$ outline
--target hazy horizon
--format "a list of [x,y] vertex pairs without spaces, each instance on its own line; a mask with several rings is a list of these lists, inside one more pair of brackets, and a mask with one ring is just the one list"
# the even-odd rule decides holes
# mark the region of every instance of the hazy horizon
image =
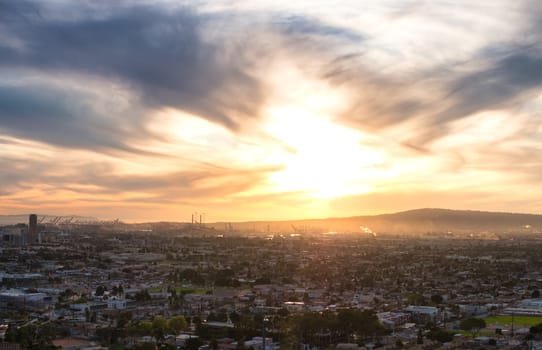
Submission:
[[[404,214],[412,214],[415,216],[426,217],[433,217],[436,221],[443,219],[442,214],[446,212],[453,217],[455,215],[482,215],[482,221],[490,221],[495,219],[494,215],[513,216],[519,216],[523,217],[528,216],[539,217],[542,221],[542,214],[536,213],[503,212],[493,211],[485,211],[466,209],[432,208],[415,208],[402,211],[381,213],[377,214],[328,217],[300,217],[281,220],[275,219],[258,218],[251,220],[216,220],[208,221],[205,215],[199,216],[199,213],[194,213],[187,218],[163,220],[125,220],[121,217],[96,217],[65,214],[54,215],[45,213],[38,213],[0,214],[0,225],[10,225],[22,223],[27,223],[29,215],[33,214],[38,216],[38,221],[48,225],[55,221],[61,224],[74,223],[99,223],[110,224],[115,222],[119,222],[125,224],[143,224],[163,222],[182,224],[199,224],[199,219],[203,225],[224,224],[245,224],[258,223],[262,224],[271,223],[294,223],[324,221],[347,221],[350,219],[356,220],[360,218],[374,219],[379,218],[400,216]],[[522,225],[528,224],[530,226],[531,222],[525,221]],[[355,229],[362,228],[355,224]],[[484,216],[488,214],[492,216]]]
[[193,212],[205,213],[206,222],[344,217],[390,213],[420,208],[442,208],[521,213],[542,213],[542,28],[542,9],[532,0],[483,3],[411,0],[321,1],[156,1],[90,2],[0,1],[0,216],[20,212],[116,218],[129,222],[162,221],[189,221]]

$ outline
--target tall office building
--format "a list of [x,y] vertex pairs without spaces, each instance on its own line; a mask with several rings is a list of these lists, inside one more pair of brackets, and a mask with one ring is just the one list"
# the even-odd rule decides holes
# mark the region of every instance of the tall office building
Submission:
[[29,223],[27,239],[27,244],[33,244],[38,243],[38,236],[37,219],[37,215],[32,213],[29,217]]

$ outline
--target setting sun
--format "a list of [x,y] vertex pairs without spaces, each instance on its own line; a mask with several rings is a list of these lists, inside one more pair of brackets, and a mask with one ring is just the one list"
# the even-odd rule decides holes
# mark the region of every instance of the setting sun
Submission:
[[371,177],[377,174],[372,173],[371,167],[382,160],[382,153],[376,150],[363,149],[361,143],[363,137],[360,133],[334,123],[327,117],[320,115],[314,115],[304,110],[292,107],[271,109],[268,129],[271,134],[290,148],[290,152],[285,152],[283,156],[284,169],[271,175],[270,180],[273,187],[279,191],[296,191],[305,192],[309,195],[316,198],[331,198],[349,194],[357,194],[371,191]]

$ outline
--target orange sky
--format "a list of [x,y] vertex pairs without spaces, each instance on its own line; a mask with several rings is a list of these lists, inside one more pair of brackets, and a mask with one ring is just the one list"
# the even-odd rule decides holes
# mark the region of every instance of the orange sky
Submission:
[[26,1],[7,3],[0,16],[0,214],[30,213],[57,215],[83,215],[132,221],[167,220],[188,222],[193,212],[205,213],[206,221],[309,218],[373,214],[425,207],[542,213],[542,45],[542,13],[533,1],[476,3],[469,1],[400,1],[394,0],[290,2],[282,1],[218,1],[206,3],[160,1],[156,2],[77,4],[67,1],[48,3]]

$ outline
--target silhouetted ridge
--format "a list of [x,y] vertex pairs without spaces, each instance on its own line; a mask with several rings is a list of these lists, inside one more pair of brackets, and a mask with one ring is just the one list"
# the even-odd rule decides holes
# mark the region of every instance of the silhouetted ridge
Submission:
[[[136,224],[124,224],[125,228],[144,229],[159,232],[181,233],[187,230],[193,233],[204,234],[213,234],[217,232],[240,233],[306,233],[324,233],[332,231],[364,234],[379,233],[406,234],[432,234],[436,235],[465,234],[498,234],[502,233],[523,234],[531,234],[542,233],[542,215],[530,214],[493,212],[466,210],[456,210],[433,208],[424,208],[395,213],[370,216],[360,216],[336,218],[277,221],[225,222],[206,223],[202,225],[191,225],[185,222],[152,222]],[[0,216],[0,221],[13,221],[18,216]],[[26,220],[27,216],[20,218]]]
[[447,234],[451,232],[460,233],[476,233],[480,232],[511,233],[542,232],[542,215],[528,214],[491,212],[467,210],[457,210],[433,208],[424,208],[395,213],[370,216],[359,216],[343,218],[310,219],[304,220],[278,221],[261,221],[255,222],[233,223],[233,228],[241,230],[247,230],[251,229],[263,231],[269,226],[270,231],[297,231],[302,233],[334,231],[341,232],[354,232],[367,233],[368,229],[375,232],[400,233],[440,233]]

